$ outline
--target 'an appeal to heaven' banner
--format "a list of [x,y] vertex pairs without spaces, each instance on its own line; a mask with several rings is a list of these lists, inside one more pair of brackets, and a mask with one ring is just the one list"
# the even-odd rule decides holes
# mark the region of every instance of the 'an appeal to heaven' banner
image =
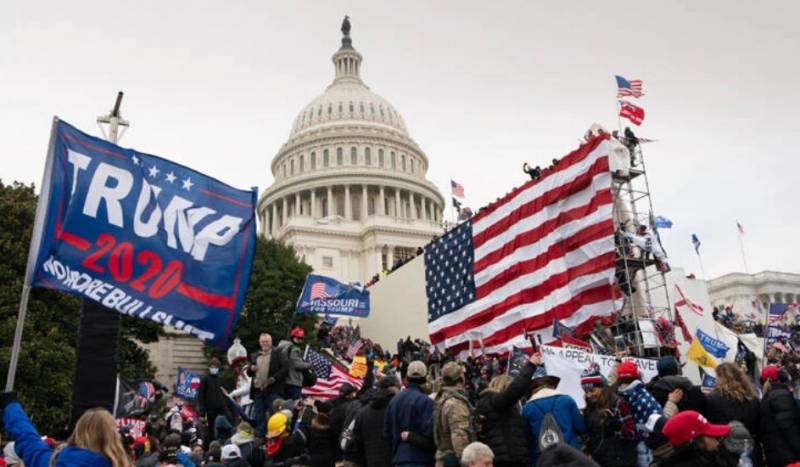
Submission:
[[83,133],[64,122],[56,121],[49,151],[41,202],[47,203],[43,219],[36,219],[42,230],[32,282],[33,286],[62,290],[97,302],[120,313],[175,327],[218,345],[223,345],[237,322],[249,281],[255,241],[256,224],[254,216],[256,190],[239,190],[198,172],[162,158],[123,148]]
[[367,317],[370,309],[369,291],[362,287],[355,285],[344,284],[332,278],[319,275],[309,274],[297,304],[297,314],[304,314],[342,315],[360,317]]

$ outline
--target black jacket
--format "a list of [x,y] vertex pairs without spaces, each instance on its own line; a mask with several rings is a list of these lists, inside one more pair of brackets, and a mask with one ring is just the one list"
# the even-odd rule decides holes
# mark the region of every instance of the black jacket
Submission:
[[318,416],[312,421],[308,445],[310,457],[309,465],[312,467],[333,467],[336,460],[336,445],[338,438],[332,430],[328,423],[323,423]]
[[716,390],[707,395],[707,411],[706,416],[709,421],[714,424],[727,424],[734,420],[742,423],[756,442],[751,455],[754,465],[758,467],[762,465],[761,459],[760,432],[761,402],[757,399],[741,402],[731,399]]
[[288,467],[296,465],[308,465],[308,459],[304,452],[305,448],[308,444],[310,438],[311,426],[314,415],[312,410],[306,409],[302,413],[298,428],[290,435],[280,441],[280,445],[278,449],[274,454],[270,455],[271,445],[277,441],[272,440],[268,440],[267,445],[267,450],[268,456],[267,465],[279,465],[284,467]]
[[357,416],[354,428],[354,439],[359,456],[364,459],[367,466],[372,467],[392,467],[392,450],[390,442],[384,436],[384,422],[386,410],[394,394],[387,392],[380,392],[373,397],[369,404],[362,409]]
[[480,395],[476,405],[476,409],[481,425],[478,439],[490,447],[495,455],[495,463],[529,463],[531,458],[526,432],[526,427],[523,421],[519,401],[527,395],[529,383],[535,368],[529,361],[523,367],[518,375],[503,392],[497,392],[485,390]]
[[[201,380],[197,395],[197,401],[199,414],[203,415],[210,414],[222,414],[230,417],[229,409],[226,403],[226,398],[222,390],[221,381],[218,375],[206,375]],[[215,420],[209,420],[208,422],[212,427]]]
[[[275,382],[268,386],[266,392],[272,394],[279,394],[283,392],[285,385],[284,383],[289,370],[287,356],[277,351],[277,348],[273,347],[271,353],[270,362],[268,372],[268,377],[273,378]],[[251,397],[257,397],[262,391],[255,387],[256,374],[248,367],[246,371],[251,378],[251,386],[250,393]],[[251,365],[255,365],[260,351],[251,354],[249,359]],[[266,409],[271,411],[271,408]]]
[[676,450],[670,457],[659,463],[655,464],[658,467],[736,467],[738,464],[738,458],[721,450],[717,452],[700,451],[691,447],[687,449]]
[[617,435],[621,427],[619,417],[609,414],[603,418],[595,411],[584,414],[588,438],[586,445],[593,460],[603,467],[637,467],[637,441],[622,439]]
[[761,401],[761,437],[768,467],[778,466],[782,467],[790,463],[800,460],[800,420],[797,406],[791,393],[786,386],[775,383]]
[[693,410],[705,415],[707,410],[706,403],[706,398],[700,387],[692,384],[688,378],[678,375],[669,375],[655,378],[645,387],[663,408],[668,400],[669,393],[676,389],[682,389],[684,392],[684,397],[678,404],[680,411]]

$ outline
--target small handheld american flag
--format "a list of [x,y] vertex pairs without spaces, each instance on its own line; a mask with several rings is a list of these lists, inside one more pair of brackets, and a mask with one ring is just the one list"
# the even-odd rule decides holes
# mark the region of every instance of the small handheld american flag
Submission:
[[307,397],[313,397],[323,399],[330,399],[338,396],[341,385],[347,382],[359,390],[364,382],[361,379],[351,376],[345,368],[324,355],[312,349],[307,347],[306,352],[306,359],[312,366],[312,368],[317,377],[317,381],[315,385],[311,387],[303,389],[303,395]]

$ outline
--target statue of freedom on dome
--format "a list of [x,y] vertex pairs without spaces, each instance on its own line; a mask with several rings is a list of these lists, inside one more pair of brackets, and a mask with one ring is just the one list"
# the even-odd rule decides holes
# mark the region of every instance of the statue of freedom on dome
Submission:
[[346,37],[349,37],[351,28],[351,24],[348,15],[346,15],[343,21],[341,26],[341,30],[342,34]]

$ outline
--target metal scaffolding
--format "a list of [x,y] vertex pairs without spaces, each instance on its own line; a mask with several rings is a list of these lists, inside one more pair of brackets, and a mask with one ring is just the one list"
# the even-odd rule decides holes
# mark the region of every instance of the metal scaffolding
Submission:
[[[630,152],[630,168],[626,171],[617,170],[612,173],[612,191],[614,203],[615,239],[617,253],[616,266],[616,278],[624,299],[622,310],[613,325],[594,333],[606,347],[618,350],[628,350],[639,356],[649,356],[660,355],[660,343],[656,330],[655,321],[662,316],[672,323],[672,316],[666,278],[669,266],[654,256],[652,249],[642,248],[642,243],[660,242],[654,222],[653,207],[641,144],[626,144]],[[638,243],[631,240],[638,235],[642,238]]]

